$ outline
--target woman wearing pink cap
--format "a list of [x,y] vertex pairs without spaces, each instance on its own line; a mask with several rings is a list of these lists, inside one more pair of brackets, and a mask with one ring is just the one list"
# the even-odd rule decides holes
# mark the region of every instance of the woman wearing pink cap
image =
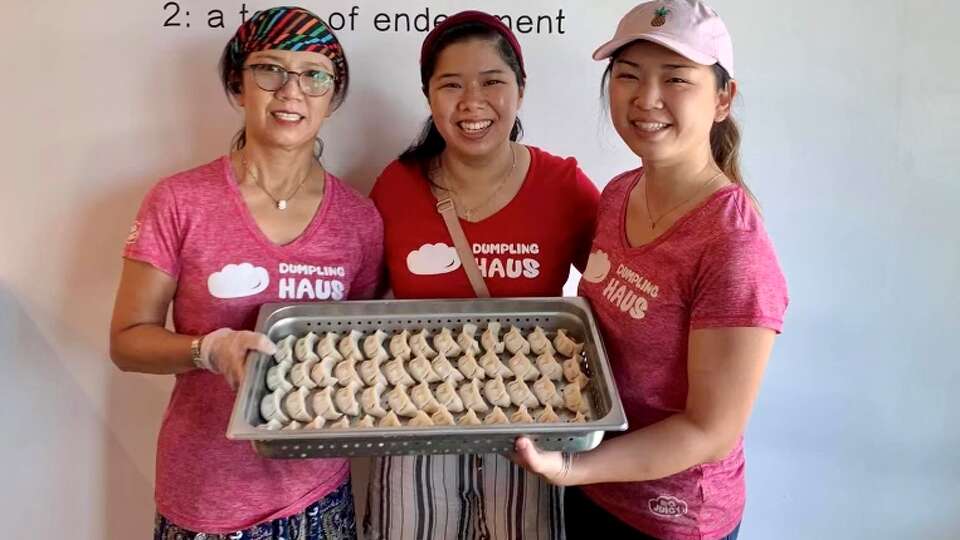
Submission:
[[567,535],[574,540],[605,532],[605,537],[677,540],[736,538],[744,506],[744,460],[742,436],[787,305],[786,283],[752,196],[743,183],[738,166],[739,134],[730,112],[736,92],[731,39],[721,18],[701,1],[677,0],[643,3],[624,16],[613,39],[595,51],[595,60],[610,59],[604,78],[612,119],[619,135],[644,165],[613,178],[602,194],[595,239],[579,293],[590,299],[598,318],[631,427],[625,435],[609,438],[593,451],[574,455],[538,451],[527,438],[517,441],[518,461],[556,484],[583,487],[567,490]]
[[[593,233],[598,192],[572,159],[562,159],[537,148],[517,143],[521,130],[517,115],[524,93],[526,77],[521,49],[513,33],[495,17],[471,10],[446,19],[427,36],[421,50],[421,82],[431,113],[421,139],[384,170],[370,194],[384,218],[386,263],[390,284],[397,298],[439,298],[541,296],[560,296],[572,264],[585,265]],[[363,528],[366,539],[503,539],[552,540],[562,537],[562,491],[498,455],[427,456],[377,459],[372,471]],[[457,422],[482,421],[483,411],[457,413]]]
[[[277,349],[266,336],[253,332],[259,307],[266,302],[362,299],[375,296],[381,276],[382,223],[372,203],[324,169],[320,159],[319,129],[346,97],[349,77],[346,58],[338,40],[320,18],[301,8],[280,7],[259,12],[241,26],[222,52],[221,79],[228,98],[244,109],[244,125],[229,155],[161,180],[147,193],[124,251],[124,264],[110,331],[111,357],[122,370],[177,377],[159,434],[156,465],[156,540],[223,538],[243,540],[289,539],[324,540],[357,538],[348,459],[274,460],[257,455],[248,442],[227,440],[225,433],[248,351],[272,354]],[[335,279],[306,279],[286,268],[338,268]],[[174,331],[164,327],[172,303]]]

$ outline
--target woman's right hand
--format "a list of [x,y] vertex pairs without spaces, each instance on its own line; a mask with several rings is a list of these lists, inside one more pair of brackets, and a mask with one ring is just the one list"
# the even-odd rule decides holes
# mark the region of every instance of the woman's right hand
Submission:
[[246,369],[246,361],[249,351],[255,351],[271,355],[276,353],[276,345],[264,334],[250,331],[235,331],[228,328],[221,328],[202,337],[200,345],[200,363],[207,369],[215,373],[223,374],[231,388],[236,389],[243,381]]

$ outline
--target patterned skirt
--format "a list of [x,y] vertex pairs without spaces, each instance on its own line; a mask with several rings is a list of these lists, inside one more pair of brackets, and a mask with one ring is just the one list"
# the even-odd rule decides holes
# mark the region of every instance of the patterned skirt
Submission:
[[349,480],[339,488],[306,508],[299,514],[259,524],[248,529],[227,534],[211,534],[186,530],[172,523],[158,513],[155,520],[154,540],[356,540],[355,514],[351,487]]

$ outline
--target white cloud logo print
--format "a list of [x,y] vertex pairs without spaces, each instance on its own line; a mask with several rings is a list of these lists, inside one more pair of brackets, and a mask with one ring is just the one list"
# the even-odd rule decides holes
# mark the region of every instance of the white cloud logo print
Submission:
[[407,266],[410,272],[416,275],[430,276],[450,273],[460,268],[461,262],[456,249],[443,243],[425,244],[418,249],[409,253],[407,257]]
[[208,279],[208,290],[212,296],[222,299],[232,299],[253,296],[262,292],[268,287],[270,280],[268,272],[265,268],[253,266],[251,263],[227,264],[221,271],[211,274]]
[[591,283],[600,283],[606,279],[611,269],[611,264],[608,255],[601,249],[590,254],[587,265],[583,274],[583,279]]

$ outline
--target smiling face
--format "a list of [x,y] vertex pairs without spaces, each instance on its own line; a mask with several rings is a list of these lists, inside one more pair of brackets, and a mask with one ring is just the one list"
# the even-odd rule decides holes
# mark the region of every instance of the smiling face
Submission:
[[448,150],[465,156],[476,157],[489,156],[509,140],[522,99],[523,92],[512,69],[502,57],[495,41],[487,39],[470,39],[451,44],[441,51],[428,85],[428,98],[434,123],[446,143]]
[[624,49],[613,62],[609,85],[610,112],[616,130],[633,152],[642,158],[645,163],[670,163],[693,158],[702,153],[710,153],[710,132],[715,122],[723,121],[729,114],[730,104],[737,88],[732,81],[725,91],[718,92],[713,67],[697,64],[670,50],[650,42],[638,41]]
[[[290,74],[285,85],[276,91],[266,91],[257,86],[252,69],[244,69],[241,92],[236,96],[237,104],[245,109],[245,130],[248,141],[268,146],[295,148],[307,145],[312,146],[322,124],[332,111],[330,106],[334,93],[332,87],[325,95],[316,97],[307,95],[302,91],[297,76]],[[264,64],[278,66],[286,70],[299,72],[320,71],[330,74],[335,73],[332,61],[326,56],[317,52],[267,50],[251,53],[244,63],[245,68]]]

